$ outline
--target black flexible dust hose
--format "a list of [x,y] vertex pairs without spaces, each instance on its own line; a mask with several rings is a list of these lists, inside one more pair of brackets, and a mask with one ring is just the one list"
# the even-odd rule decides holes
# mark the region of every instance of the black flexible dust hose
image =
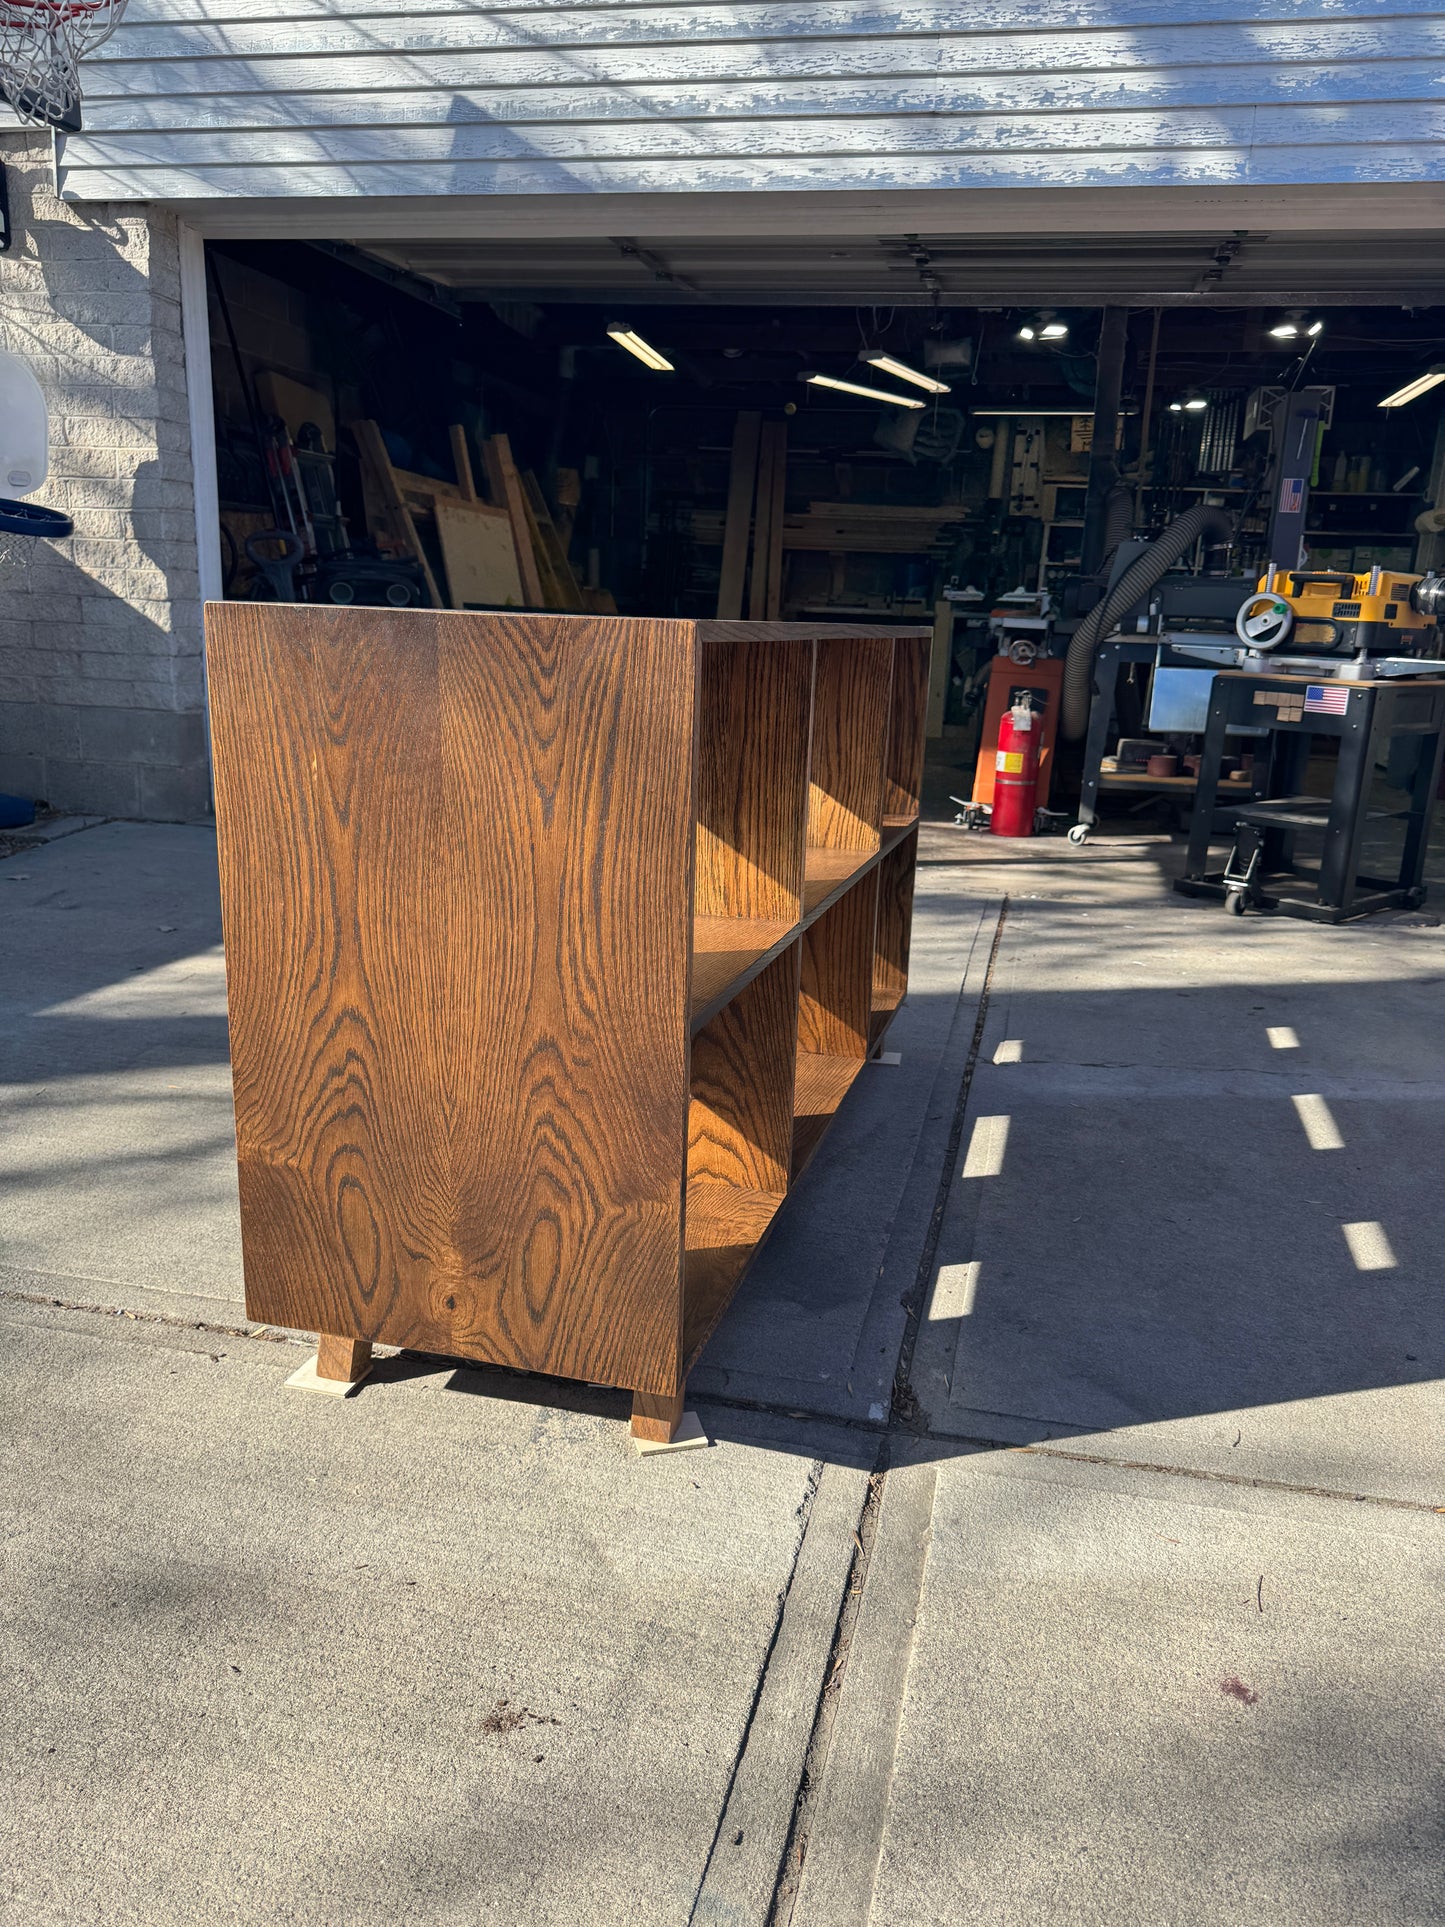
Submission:
[[1094,662],[1099,643],[1112,627],[1182,558],[1200,537],[1226,542],[1234,533],[1235,519],[1227,510],[1203,504],[1178,516],[1130,566],[1114,588],[1082,621],[1070,641],[1065,663],[1060,724],[1062,737],[1075,741],[1087,732],[1092,697]]
[[1134,489],[1128,484],[1117,484],[1106,497],[1105,512],[1104,543],[1106,555],[1112,555],[1120,543],[1131,534],[1134,506]]

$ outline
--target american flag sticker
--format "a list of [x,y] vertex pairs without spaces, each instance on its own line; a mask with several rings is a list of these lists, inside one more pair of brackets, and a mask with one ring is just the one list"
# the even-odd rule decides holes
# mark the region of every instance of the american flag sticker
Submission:
[[1279,513],[1284,514],[1298,514],[1302,511],[1305,482],[1303,477],[1287,477],[1282,480],[1279,503]]
[[1303,707],[1305,711],[1335,715],[1344,715],[1347,711],[1349,692],[1343,685],[1307,685]]

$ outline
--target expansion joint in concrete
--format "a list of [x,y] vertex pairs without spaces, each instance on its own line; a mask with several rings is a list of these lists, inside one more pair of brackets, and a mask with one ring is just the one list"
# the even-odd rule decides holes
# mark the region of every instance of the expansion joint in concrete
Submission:
[[911,1382],[914,1354],[962,1144],[971,1087],[988,1020],[993,980],[1010,906],[1006,895],[1000,904],[978,1002],[969,1052],[964,1066],[932,1209],[913,1287],[903,1302],[907,1317],[893,1384],[891,1422],[919,1434],[927,1428],[927,1415],[920,1406]]
[[883,1441],[877,1467],[869,1479],[865,1499],[854,1530],[854,1548],[827,1658],[802,1771],[794,1797],[793,1810],[766,1927],[790,1927],[812,1833],[814,1809],[828,1759],[833,1728],[852,1641],[876,1543],[878,1524],[887,1480],[888,1440]]

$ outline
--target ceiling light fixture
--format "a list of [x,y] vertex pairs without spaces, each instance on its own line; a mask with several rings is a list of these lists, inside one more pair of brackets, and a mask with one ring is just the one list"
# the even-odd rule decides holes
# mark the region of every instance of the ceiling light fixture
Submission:
[[1169,404],[1169,412],[1178,413],[1184,412],[1199,413],[1208,409],[1209,402],[1207,397],[1195,391],[1190,391],[1186,396]]
[[1068,337],[1069,327],[1067,323],[1059,319],[1054,310],[1042,310],[1025,320],[1018,329],[1016,338],[1028,342],[1036,340],[1051,341],[1062,341]]
[[860,355],[860,359],[865,363],[936,395],[951,393],[951,385],[919,371],[881,350],[867,350]]
[[607,324],[606,333],[615,342],[645,364],[649,369],[659,372],[674,372],[674,365],[634,331],[618,323]]
[[1304,309],[1293,309],[1267,331],[1272,338],[1284,341],[1316,337],[1323,331],[1324,323],[1321,319],[1308,320]]
[[1437,363],[1432,365],[1421,374],[1381,400],[1377,405],[1381,408],[1389,409],[1402,407],[1445,380],[1445,363]]
[[799,378],[809,384],[840,391],[869,399],[886,402],[912,410],[922,409],[925,405],[922,401],[909,397],[817,373],[805,373]]

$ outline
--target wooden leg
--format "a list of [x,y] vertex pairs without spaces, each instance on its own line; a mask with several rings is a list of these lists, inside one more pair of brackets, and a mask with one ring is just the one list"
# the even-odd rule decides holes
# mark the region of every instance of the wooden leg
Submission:
[[673,1439],[683,1415],[685,1386],[680,1386],[675,1394],[656,1395],[638,1391],[633,1394],[631,1433],[633,1437],[653,1443],[668,1443]]
[[361,1341],[319,1334],[316,1363],[316,1376],[326,1379],[354,1382],[364,1377],[370,1368],[372,1348],[370,1341]]

